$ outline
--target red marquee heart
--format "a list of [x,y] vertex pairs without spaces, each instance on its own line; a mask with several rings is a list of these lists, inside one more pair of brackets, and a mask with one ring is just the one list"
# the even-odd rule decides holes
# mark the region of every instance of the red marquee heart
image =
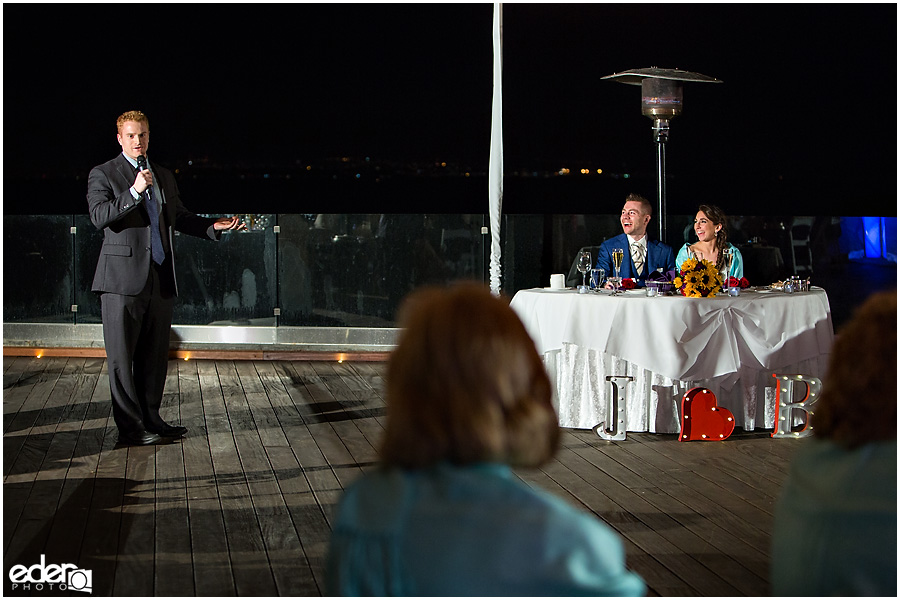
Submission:
[[730,436],[734,429],[735,422],[733,414],[728,410],[718,406],[716,397],[710,390],[698,387],[690,390],[684,394],[681,405],[682,425],[679,441],[722,441]]

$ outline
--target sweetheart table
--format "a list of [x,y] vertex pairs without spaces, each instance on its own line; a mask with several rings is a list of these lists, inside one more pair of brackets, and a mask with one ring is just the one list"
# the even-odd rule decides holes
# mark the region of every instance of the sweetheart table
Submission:
[[807,292],[788,294],[775,290],[742,290],[739,296],[720,295],[713,298],[687,298],[680,296],[647,297],[644,289],[629,290],[614,296],[610,290],[581,294],[574,290],[528,289],[517,292],[510,304],[525,325],[545,363],[555,387],[555,401],[561,427],[590,429],[613,416],[605,414],[615,389],[607,376],[627,376],[626,431],[679,433],[681,396],[693,387],[706,387],[715,394],[718,404],[734,413],[736,426],[751,431],[758,426],[773,429],[776,410],[774,373],[801,374],[822,378],[834,338],[829,301],[824,290],[814,286]]

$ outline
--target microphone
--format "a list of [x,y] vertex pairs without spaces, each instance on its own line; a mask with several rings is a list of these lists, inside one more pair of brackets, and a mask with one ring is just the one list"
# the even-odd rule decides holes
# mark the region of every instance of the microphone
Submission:
[[[143,155],[139,155],[136,160],[139,168],[141,171],[146,170],[148,169],[148,165],[146,157]],[[148,188],[152,186],[149,186],[148,184]]]

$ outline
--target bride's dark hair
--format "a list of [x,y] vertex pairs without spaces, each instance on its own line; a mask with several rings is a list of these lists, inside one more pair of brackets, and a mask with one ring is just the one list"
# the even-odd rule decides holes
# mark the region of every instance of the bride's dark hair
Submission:
[[728,247],[727,236],[727,218],[723,211],[718,207],[714,205],[704,205],[698,206],[698,212],[702,212],[706,215],[707,219],[715,225],[722,225],[721,229],[716,233],[715,246],[718,254],[716,268],[721,269],[724,265],[724,254],[722,250]]

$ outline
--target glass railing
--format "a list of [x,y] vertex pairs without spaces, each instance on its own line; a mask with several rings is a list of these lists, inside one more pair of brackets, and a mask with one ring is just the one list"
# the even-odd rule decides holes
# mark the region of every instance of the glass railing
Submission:
[[[176,272],[179,290],[172,324],[209,325],[336,327],[393,327],[395,313],[401,299],[415,287],[464,279],[487,281],[485,252],[489,245],[486,217],[480,214],[391,214],[369,215],[333,214],[243,214],[248,231],[223,233],[218,243],[175,233]],[[4,216],[4,323],[101,323],[100,300],[90,289],[103,237],[86,216],[14,216]]]
[[3,309],[4,322],[71,323],[74,318],[75,290],[79,288],[75,243],[75,237],[72,232],[74,220],[71,215],[59,216],[4,216],[3,229],[4,240]]

